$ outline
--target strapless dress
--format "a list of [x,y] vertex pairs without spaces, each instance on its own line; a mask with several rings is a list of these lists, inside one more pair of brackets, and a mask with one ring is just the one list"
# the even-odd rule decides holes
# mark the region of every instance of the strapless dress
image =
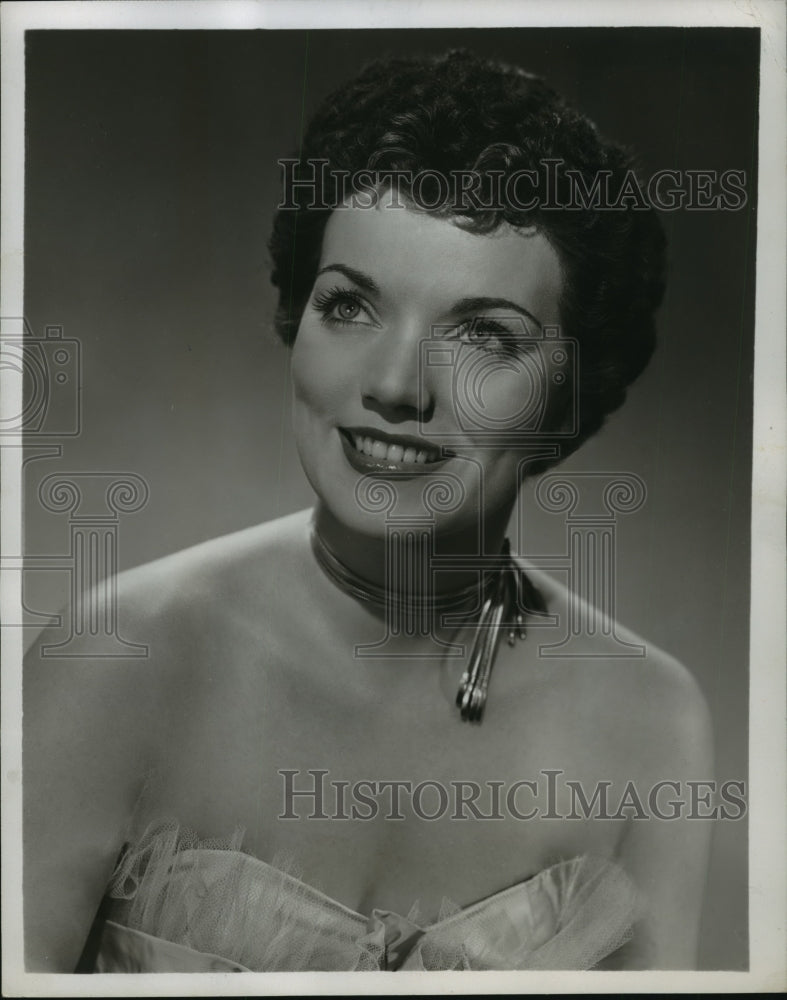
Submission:
[[109,883],[107,899],[108,906],[95,962],[95,972],[133,972],[298,971],[591,969],[628,941],[638,914],[638,897],[633,882],[616,863],[586,855],[559,862],[527,879],[462,909],[446,899],[435,922],[423,922],[416,904],[406,916],[379,908],[364,916],[334,900],[299,878],[291,861],[278,856],[269,864],[241,850],[242,832],[225,842],[201,841],[170,823],[150,827],[138,844],[125,851]]

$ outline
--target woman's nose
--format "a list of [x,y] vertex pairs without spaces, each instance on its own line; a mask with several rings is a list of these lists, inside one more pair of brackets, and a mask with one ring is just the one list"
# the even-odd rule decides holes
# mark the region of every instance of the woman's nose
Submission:
[[429,418],[434,404],[428,374],[421,364],[421,346],[424,337],[421,330],[382,330],[365,354],[361,390],[365,405],[390,419]]

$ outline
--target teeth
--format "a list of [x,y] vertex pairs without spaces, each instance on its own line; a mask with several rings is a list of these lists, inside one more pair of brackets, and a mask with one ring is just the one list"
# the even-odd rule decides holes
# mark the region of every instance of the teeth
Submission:
[[439,456],[424,449],[417,449],[411,446],[404,447],[396,443],[389,444],[380,440],[361,435],[351,437],[356,450],[368,456],[378,460],[383,460],[397,464],[425,464],[430,460],[436,460]]

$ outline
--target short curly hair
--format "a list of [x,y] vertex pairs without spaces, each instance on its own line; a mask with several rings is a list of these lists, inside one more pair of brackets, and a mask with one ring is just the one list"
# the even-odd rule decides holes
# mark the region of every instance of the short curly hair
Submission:
[[[621,146],[603,139],[594,124],[536,76],[500,62],[483,59],[465,50],[452,50],[442,55],[378,60],[327,97],[312,118],[294,166],[293,178],[314,180],[319,190],[293,187],[293,206],[278,208],[269,245],[273,264],[272,281],[279,291],[275,328],[287,345],[293,343],[316,276],[325,226],[334,206],[343,200],[339,171],[403,171],[407,173],[472,171],[483,178],[534,170],[543,179],[543,164],[557,160],[565,170],[554,178],[559,196],[570,175],[580,174],[586,192],[603,176],[611,188],[620,189],[635,172],[633,156]],[[563,333],[579,342],[578,401],[578,434],[564,442],[559,458],[531,467],[531,474],[553,465],[590,437],[625,400],[627,388],[646,366],[655,347],[654,314],[664,292],[665,242],[663,231],[652,206],[627,203],[611,210],[590,200],[577,208],[557,210],[541,188],[532,208],[510,203],[484,208],[446,203],[438,209],[471,231],[488,232],[505,223],[542,232],[560,256],[564,277],[559,314]],[[329,170],[315,173],[314,162],[326,160]]]

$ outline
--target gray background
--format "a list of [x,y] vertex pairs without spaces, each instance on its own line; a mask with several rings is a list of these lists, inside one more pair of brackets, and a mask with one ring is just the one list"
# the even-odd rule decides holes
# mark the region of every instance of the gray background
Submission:
[[[143,563],[191,544],[310,505],[313,499],[295,455],[290,429],[287,354],[272,334],[273,291],[268,279],[266,242],[280,182],[276,158],[297,148],[303,119],[327,91],[377,54],[437,50],[460,44],[543,74],[594,119],[603,132],[635,148],[646,176],[658,169],[745,169],[750,203],[739,212],[676,212],[662,216],[670,241],[669,288],[659,319],[660,348],[623,410],[562,469],[632,471],[647,483],[647,504],[619,524],[618,618],[679,658],[695,673],[713,709],[719,781],[747,777],[749,541],[757,124],[758,31],[737,29],[582,29],[268,32],[28,32],[26,98],[25,313],[36,336],[53,323],[82,345],[81,435],[63,440],[63,458],[27,464],[26,545],[30,555],[61,555],[69,550],[67,518],[43,511],[35,496],[40,479],[54,471],[134,471],[150,484],[150,502],[119,524],[121,568]],[[746,824],[742,821],[716,824],[700,959],[704,968],[738,969],[747,967]],[[521,501],[525,549],[540,554],[564,552],[565,526],[560,516],[538,511],[527,488]],[[26,573],[26,606],[55,612],[68,594],[68,573],[52,569]],[[49,430],[67,419],[68,393],[53,393]]]

